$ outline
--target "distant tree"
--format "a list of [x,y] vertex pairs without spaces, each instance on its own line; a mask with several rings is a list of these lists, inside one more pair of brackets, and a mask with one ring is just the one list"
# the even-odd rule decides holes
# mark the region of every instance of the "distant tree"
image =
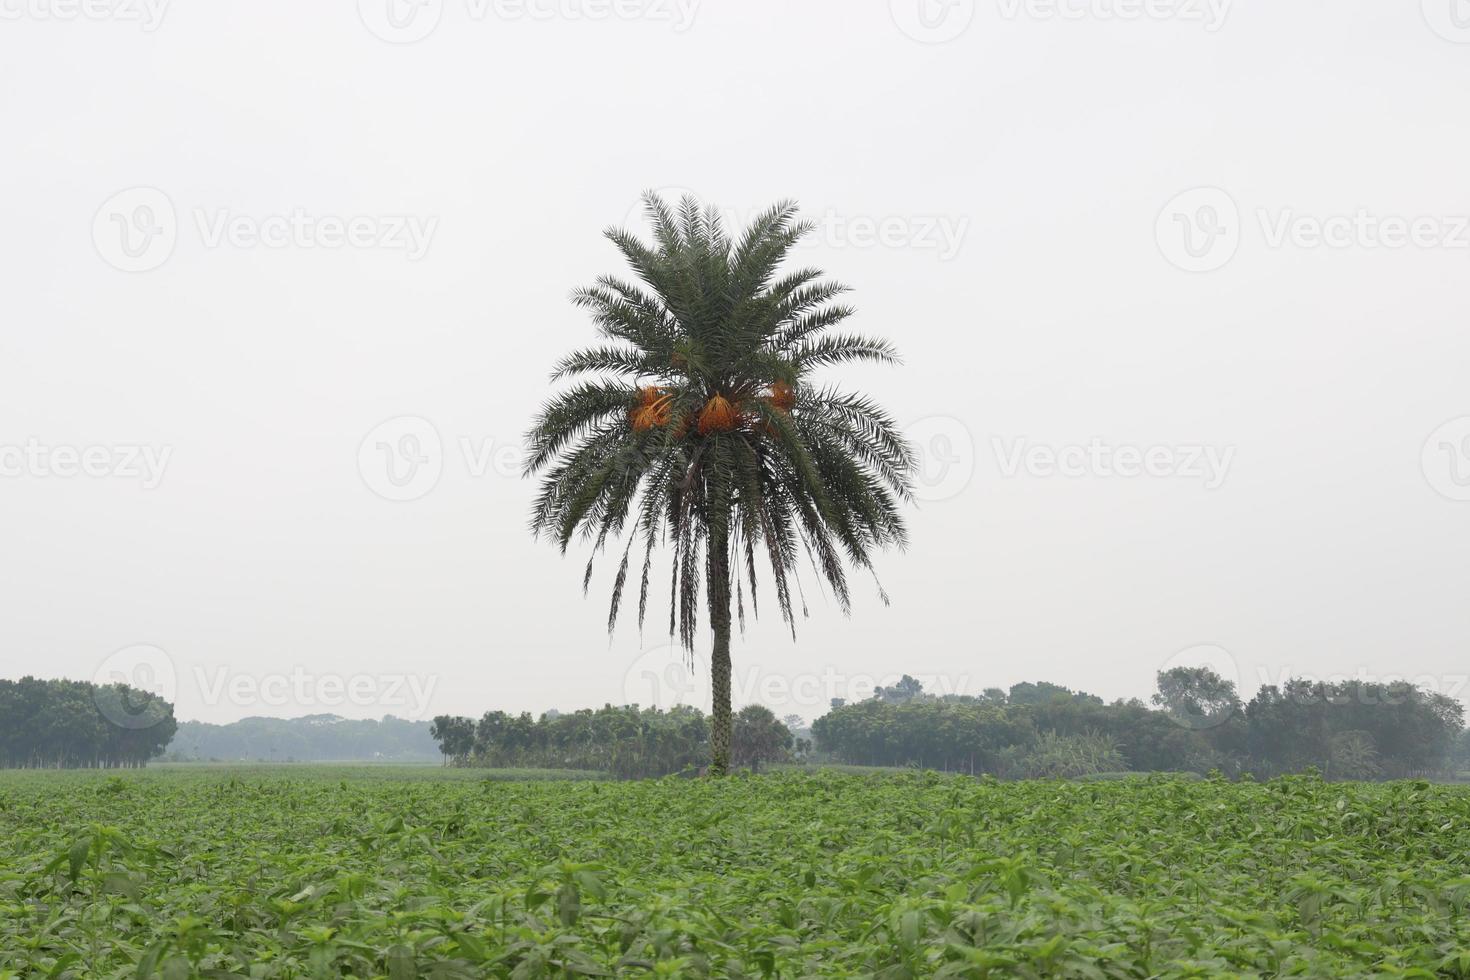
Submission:
[[1329,778],[1359,780],[1378,778],[1382,773],[1375,742],[1371,734],[1363,731],[1352,730],[1339,733],[1332,737],[1330,749],[1329,766],[1325,773]]
[[1012,686],[1005,701],[1012,705],[1024,705],[1039,704],[1057,701],[1083,700],[1101,704],[1101,698],[1082,692],[1075,692],[1068,688],[1048,682],[1023,682]]
[[291,718],[250,717],[226,724],[191,721],[181,723],[167,758],[174,760],[257,761],[285,760],[319,762],[383,761],[421,761],[433,759],[439,753],[431,734],[432,724],[387,716],[377,719],[348,719],[330,713]]
[[924,696],[923,683],[905,673],[897,683],[889,687],[875,687],[873,698],[890,703],[905,703]]
[[520,767],[592,770],[624,778],[659,776],[701,768],[709,763],[708,722],[700,711],[683,705],[668,710],[608,705],[596,710],[582,710],[568,713],[548,711],[537,718],[526,712],[513,716],[501,711],[487,712],[476,723],[466,719],[436,719],[435,732],[445,750],[457,763],[488,767]]
[[1213,729],[1237,716],[1243,709],[1233,681],[1226,680],[1208,667],[1192,667],[1180,666],[1156,674],[1157,692],[1151,700],[1180,724],[1195,730]]
[[1001,699],[992,691],[979,698],[953,697],[896,702],[878,699],[837,707],[812,723],[817,749],[840,762],[927,767],[999,774],[1055,774],[1080,769],[1120,768],[1134,771],[1251,772],[1267,775],[1316,769],[1330,778],[1389,778],[1446,772],[1470,762],[1470,736],[1463,735],[1463,707],[1455,700],[1405,684],[1342,683],[1326,684],[1297,679],[1262,688],[1242,710],[1232,685],[1206,670],[1187,668],[1160,674],[1159,711],[1135,699],[1104,704],[1101,699],[1046,682],[1019,684]]
[[430,731],[431,735],[439,745],[440,750],[446,762],[463,762],[468,760],[475,749],[476,733],[476,723],[470,718],[441,715],[433,720]]
[[448,765],[451,759],[451,740],[450,731],[452,723],[452,716],[446,715],[435,716],[431,723],[430,734],[438,745],[444,764]]
[[758,768],[761,763],[787,761],[790,757],[794,742],[793,735],[786,725],[779,721],[769,709],[758,705],[752,705],[744,708],[736,714],[734,722],[732,763],[737,767]]
[[817,749],[845,763],[894,766],[915,765],[971,772],[994,772],[996,754],[1007,745],[1032,743],[1037,735],[1029,720],[1004,708],[967,701],[923,700],[897,704],[872,699],[837,709],[813,722],[812,729]]
[[27,676],[18,681],[0,680],[0,768],[138,768],[162,754],[178,730],[173,705],[154,694],[122,684],[98,685],[90,682],[40,679]]
[[1401,682],[1388,684],[1353,680],[1331,684],[1292,678],[1280,686],[1265,685],[1246,706],[1247,744],[1251,768],[1264,773],[1299,771],[1311,765],[1329,777],[1334,775],[1334,758],[1356,768],[1368,760],[1390,778],[1443,772],[1452,767],[1456,743],[1463,728],[1463,707],[1454,699]]
[[1076,778],[1110,772],[1126,771],[1127,764],[1113,737],[1094,732],[1077,735],[1063,735],[1053,732],[1042,732],[1030,747],[1018,747],[1006,760],[1008,770],[1005,775],[1022,778]]

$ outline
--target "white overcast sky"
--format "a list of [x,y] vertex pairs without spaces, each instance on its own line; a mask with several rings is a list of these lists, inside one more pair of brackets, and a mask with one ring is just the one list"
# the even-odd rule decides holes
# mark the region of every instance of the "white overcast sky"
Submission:
[[[1245,694],[1285,673],[1424,676],[1457,696],[1470,666],[1470,420],[1470,183],[1470,7],[1461,0],[1200,1],[1061,0],[902,0],[528,0],[524,3],[256,0],[0,0],[0,333],[0,675],[160,677],[186,717],[222,721],[253,714],[429,715],[651,701],[646,673],[666,666],[664,589],[643,639],[630,619],[607,640],[607,570],[581,595],[582,554],[564,559],[524,531],[533,486],[507,466],[560,354],[595,337],[568,291],[621,268],[600,230],[627,221],[643,188],[690,189],[738,217],[779,198],[795,198],[824,228],[800,257],[853,285],[858,326],[896,341],[906,366],[831,375],[876,396],[923,441],[925,499],[911,510],[913,548],[879,561],[891,608],[861,579],[851,620],[814,589],[796,644],[769,618],[736,644],[737,697],[815,718],[829,697],[903,670],[965,692],[1043,678],[1112,697],[1148,695],[1160,666],[1209,659],[1235,670]],[[438,483],[390,483],[387,459],[416,440]],[[1154,448],[1149,472],[1126,477],[1130,452]]]

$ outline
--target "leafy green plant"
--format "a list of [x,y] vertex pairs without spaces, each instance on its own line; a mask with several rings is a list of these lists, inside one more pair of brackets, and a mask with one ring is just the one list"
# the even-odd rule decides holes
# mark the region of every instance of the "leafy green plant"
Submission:
[[191,767],[127,773],[119,792],[104,772],[0,772],[0,978],[560,978],[580,976],[736,977],[1470,977],[1469,789],[1423,782],[1343,783],[1307,776],[1252,782],[1142,775],[1111,780],[1011,782],[916,772],[791,772],[732,780],[489,782],[432,767],[284,768],[230,772]]

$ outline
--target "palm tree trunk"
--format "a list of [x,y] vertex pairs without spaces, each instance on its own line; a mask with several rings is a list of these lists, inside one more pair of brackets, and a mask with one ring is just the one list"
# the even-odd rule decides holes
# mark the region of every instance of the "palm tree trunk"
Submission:
[[708,585],[713,641],[711,676],[713,695],[711,723],[711,775],[725,775],[729,770],[732,720],[731,701],[731,604],[728,543],[723,535],[716,534],[711,536],[708,567],[709,573]]

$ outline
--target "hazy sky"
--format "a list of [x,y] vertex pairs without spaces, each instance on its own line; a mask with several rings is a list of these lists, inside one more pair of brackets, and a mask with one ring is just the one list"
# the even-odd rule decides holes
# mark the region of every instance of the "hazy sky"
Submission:
[[643,638],[631,621],[606,638],[607,570],[581,595],[582,554],[564,559],[524,531],[533,485],[519,478],[514,454],[560,354],[595,337],[567,294],[620,264],[600,230],[631,219],[643,188],[690,189],[740,219],[778,198],[795,198],[822,228],[800,257],[855,286],[856,325],[897,342],[906,366],[831,376],[880,397],[920,440],[926,466],[909,551],[879,561],[891,608],[862,581],[851,620],[808,581],[811,616],[794,645],[773,618],[736,643],[736,696],[807,716],[900,670],[961,693],[1045,678],[1112,697],[1150,694],[1157,669],[1180,661],[1225,664],[1247,692],[1286,673],[1415,676],[1465,698],[1470,588],[1470,184],[1470,3],[1363,0],[800,0],[333,0],[0,0],[0,266],[4,271],[0,392],[0,676],[130,677],[163,685],[185,718],[228,720],[251,714],[421,715],[586,706],[670,697],[663,594]]

